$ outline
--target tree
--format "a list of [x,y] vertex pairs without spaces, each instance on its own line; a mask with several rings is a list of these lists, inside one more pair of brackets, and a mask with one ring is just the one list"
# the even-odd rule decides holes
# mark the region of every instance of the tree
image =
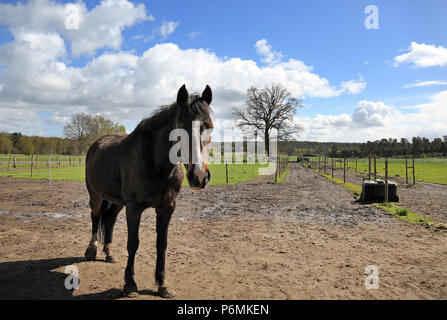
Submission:
[[13,148],[13,143],[10,139],[8,134],[6,133],[1,133],[0,131],[0,153],[2,153],[6,154],[11,153],[11,152]]
[[66,137],[74,141],[78,144],[78,150],[80,155],[84,149],[89,135],[88,131],[92,120],[92,116],[85,113],[78,113],[73,115],[70,122],[66,123],[64,127],[64,133]]
[[17,147],[19,151],[19,152],[24,154],[29,155],[34,153],[35,149],[35,148],[32,140],[33,139],[27,136],[22,136],[18,142]]
[[96,139],[106,134],[117,132],[125,132],[125,127],[119,124],[98,115],[94,116],[86,113],[79,113],[72,116],[71,121],[64,125],[64,133],[67,138],[74,141],[77,145],[78,153],[81,154],[85,151],[87,146],[91,144]]
[[252,87],[248,89],[247,94],[248,98],[245,109],[239,109],[235,108],[233,111],[233,116],[237,121],[240,128],[244,130],[249,130],[256,136],[259,130],[264,135],[265,143],[265,149],[268,155],[270,155],[269,148],[270,137],[273,129],[277,129],[279,141],[286,141],[295,137],[303,128],[294,123],[293,119],[297,108],[302,107],[301,100],[294,97],[286,88],[279,84],[272,84],[271,86],[260,89]]

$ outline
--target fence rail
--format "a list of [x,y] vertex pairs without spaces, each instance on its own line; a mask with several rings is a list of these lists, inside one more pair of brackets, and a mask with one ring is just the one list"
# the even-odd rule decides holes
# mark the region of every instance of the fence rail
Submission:
[[30,176],[32,170],[36,169],[49,168],[51,165],[53,168],[70,166],[81,165],[85,164],[85,157],[83,156],[48,155],[34,154],[28,156],[24,155],[17,155],[11,154],[9,155],[0,155],[0,172],[19,171],[30,170]]
[[417,181],[424,182],[430,182],[442,184],[447,184],[447,163],[444,158],[419,159],[417,158],[379,158],[374,155],[364,158],[335,158],[321,157],[303,158],[309,163],[321,172],[326,174],[330,173],[333,178],[334,170],[342,170],[344,181],[346,181],[346,173],[351,173],[362,176],[364,179],[373,180],[380,178],[384,179],[386,174],[385,169],[385,162],[388,161],[388,177],[396,179],[402,179],[406,185],[415,185]]

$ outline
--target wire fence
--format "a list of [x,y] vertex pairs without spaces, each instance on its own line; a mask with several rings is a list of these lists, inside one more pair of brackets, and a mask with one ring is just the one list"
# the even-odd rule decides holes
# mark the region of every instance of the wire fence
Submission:
[[85,156],[54,155],[45,154],[18,155],[12,154],[8,155],[2,154],[0,157],[0,172],[6,171],[6,172],[18,170],[31,170],[31,167],[35,169],[48,167],[52,166],[53,167],[72,166],[85,164]]
[[383,179],[386,174],[385,169],[386,161],[388,164],[388,176],[402,180],[408,185],[413,185],[419,182],[429,182],[441,184],[447,184],[447,159],[443,158],[380,158],[373,155],[366,158],[339,158],[319,157],[305,158],[306,161],[322,172],[332,175],[334,170],[343,170],[344,181],[346,173],[351,173],[362,176],[364,179],[375,180],[379,177]]

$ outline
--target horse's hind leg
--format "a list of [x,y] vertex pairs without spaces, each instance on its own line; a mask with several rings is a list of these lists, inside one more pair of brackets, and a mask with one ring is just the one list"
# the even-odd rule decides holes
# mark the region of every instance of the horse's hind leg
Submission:
[[123,206],[112,204],[109,209],[105,212],[103,214],[101,223],[103,224],[104,232],[104,246],[103,250],[106,255],[106,262],[113,263],[117,262],[111,253],[111,246],[113,234],[113,229],[116,222],[117,217]]
[[100,210],[102,202],[101,200],[97,199],[91,197],[90,200],[91,213],[92,227],[92,234],[90,242],[85,252],[85,256],[88,261],[95,260],[96,258],[97,251],[98,235],[98,231],[100,216]]

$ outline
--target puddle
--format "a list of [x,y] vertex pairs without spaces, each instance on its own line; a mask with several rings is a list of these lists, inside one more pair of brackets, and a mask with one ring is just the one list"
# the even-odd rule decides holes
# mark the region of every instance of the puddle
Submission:
[[[0,214],[9,214],[15,217],[16,218],[25,218],[42,217],[56,218],[54,219],[69,218],[74,216],[79,217],[83,217],[87,215],[85,214],[80,214],[72,215],[63,213],[45,212],[14,212],[3,210],[1,212],[0,210]],[[23,221],[27,223],[31,222],[31,220],[30,220]]]
[[70,216],[68,214],[58,213],[44,213],[41,215],[48,216],[54,218],[65,218]]

